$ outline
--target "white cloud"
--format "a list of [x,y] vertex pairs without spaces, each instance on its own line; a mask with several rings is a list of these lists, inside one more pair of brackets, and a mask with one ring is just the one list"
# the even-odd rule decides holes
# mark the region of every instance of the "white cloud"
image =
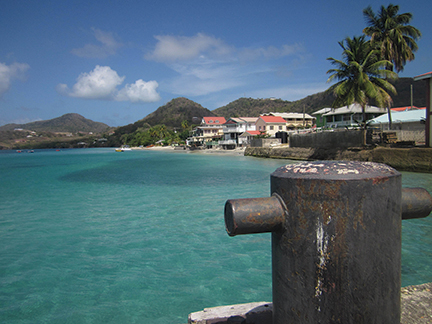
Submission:
[[160,35],[155,37],[158,41],[152,53],[148,53],[145,57],[147,59],[162,62],[172,62],[190,60],[202,56],[210,55],[211,57],[227,55],[231,50],[222,40],[200,33],[192,37],[180,36],[170,36],[166,35],[164,36]]
[[240,60],[244,60],[248,61],[255,60],[262,58],[267,59],[275,59],[292,55],[297,55],[304,51],[303,46],[299,44],[295,44],[293,45],[283,45],[280,49],[274,46],[270,46],[266,48],[246,48],[239,50],[239,56]]
[[105,99],[109,100],[113,98],[117,86],[124,82],[125,77],[120,77],[117,73],[108,66],[101,66],[97,65],[94,70],[88,73],[81,73],[71,90],[69,90],[67,86],[63,84],[59,85],[57,89],[62,93],[74,97],[89,99]]
[[[305,51],[303,46],[299,44],[253,48],[236,48],[227,44],[223,40],[199,33],[192,37],[181,36],[154,36],[157,41],[153,50],[145,55],[143,58],[163,63],[176,72],[177,76],[164,82],[164,87],[176,94],[196,96],[205,95],[252,84],[266,86],[265,82],[275,77],[276,66],[284,65],[289,66],[296,61],[302,63]],[[289,74],[278,73],[278,78]],[[302,64],[295,64],[296,68]]]
[[152,81],[146,82],[141,79],[137,80],[134,84],[127,84],[123,89],[119,90],[117,87],[121,85],[125,79],[125,77],[120,77],[117,73],[108,66],[101,66],[97,65],[94,70],[88,73],[81,73],[76,82],[70,90],[66,84],[60,84],[57,86],[57,90],[60,94],[78,98],[89,99],[112,100],[120,101],[143,102],[152,102],[160,100],[159,94],[156,91],[158,84],[156,81]]
[[92,44],[87,44],[82,48],[78,48],[72,49],[71,53],[80,57],[93,58],[104,58],[111,55],[115,54],[119,48],[123,46],[123,44],[117,41],[114,37],[112,33],[103,31],[99,29],[92,28],[94,36],[99,43],[101,43],[100,45]]
[[115,100],[120,101],[143,102],[155,102],[161,100],[160,96],[156,90],[159,84],[155,81],[144,82],[141,78],[133,84],[128,84],[122,89],[118,93]]
[[0,97],[10,89],[11,83],[14,79],[24,80],[25,76],[25,73],[30,67],[27,63],[13,63],[9,65],[9,66],[3,63],[0,63]]

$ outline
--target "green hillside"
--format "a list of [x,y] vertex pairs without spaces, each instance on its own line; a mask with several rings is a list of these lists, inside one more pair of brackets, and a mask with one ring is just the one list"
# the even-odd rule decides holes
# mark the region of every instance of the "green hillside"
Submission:
[[106,131],[111,127],[101,122],[95,122],[80,115],[75,113],[69,113],[53,119],[33,122],[24,124],[8,124],[0,127],[0,131],[10,131],[19,128],[21,129],[39,132],[64,132],[75,133],[82,132],[89,133],[87,132],[100,133]]
[[[334,100],[333,94],[326,91],[305,97],[305,98],[292,102],[279,99],[263,99],[241,98],[232,102],[225,106],[212,110],[215,114],[227,118],[237,116],[244,116],[256,117],[263,113],[272,112],[305,112],[310,114],[322,108],[331,107]],[[397,91],[397,95],[393,96],[393,103],[392,107],[401,107],[411,105],[411,84],[413,88],[413,105],[419,107],[424,107],[426,104],[426,82],[414,82],[412,78],[400,78],[393,82]],[[371,105],[375,105],[372,101]]]

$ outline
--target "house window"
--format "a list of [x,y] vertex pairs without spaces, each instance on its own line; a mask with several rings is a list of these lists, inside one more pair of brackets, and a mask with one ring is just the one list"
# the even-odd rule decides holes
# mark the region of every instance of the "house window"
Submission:
[[270,130],[273,130],[274,128],[274,126],[270,126]]
[[266,130],[266,126],[263,126],[263,130],[265,131]]
[[261,131],[261,126],[259,126],[259,130]]
[[279,130],[282,130],[283,128],[283,126],[279,126]]

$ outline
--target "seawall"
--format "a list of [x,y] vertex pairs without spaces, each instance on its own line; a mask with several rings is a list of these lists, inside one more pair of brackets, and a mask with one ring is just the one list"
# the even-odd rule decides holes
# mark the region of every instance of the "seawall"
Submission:
[[250,156],[268,158],[288,159],[308,161],[317,160],[336,160],[365,161],[383,163],[388,165],[400,171],[407,171],[432,173],[432,148],[394,148],[386,147],[364,148],[331,149],[313,148],[292,148],[285,146],[277,147],[247,147],[244,153],[245,156]]

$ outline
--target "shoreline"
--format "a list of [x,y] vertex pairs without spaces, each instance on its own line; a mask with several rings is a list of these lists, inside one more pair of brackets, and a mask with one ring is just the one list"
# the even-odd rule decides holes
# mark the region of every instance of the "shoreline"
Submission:
[[231,150],[225,150],[217,148],[205,149],[181,149],[180,147],[164,146],[154,146],[152,147],[132,147],[132,150],[146,150],[163,151],[182,152],[187,153],[208,154],[212,154],[235,155],[239,155],[244,156],[245,148],[238,148]]
[[245,156],[251,156],[267,158],[312,161],[324,160],[333,161],[350,161],[371,162],[382,163],[390,166],[399,171],[406,171],[432,173],[432,148],[415,147],[411,148],[399,148],[378,146],[371,148],[348,148],[344,149],[338,148],[329,149],[317,148],[296,148],[282,147],[264,148],[248,147],[245,151]]
[[382,163],[390,166],[400,171],[404,171],[432,173],[432,148],[417,147],[407,148],[403,148],[385,147],[381,146],[366,148],[357,147],[324,149],[320,148],[291,148],[285,145],[270,147],[254,147],[238,148],[231,150],[224,150],[219,148],[203,149],[182,149],[178,147],[164,146],[144,147],[142,148],[134,147],[133,150],[145,150],[166,151],[203,154],[212,154],[238,156],[247,156],[261,158],[282,159],[304,161],[353,161]]

